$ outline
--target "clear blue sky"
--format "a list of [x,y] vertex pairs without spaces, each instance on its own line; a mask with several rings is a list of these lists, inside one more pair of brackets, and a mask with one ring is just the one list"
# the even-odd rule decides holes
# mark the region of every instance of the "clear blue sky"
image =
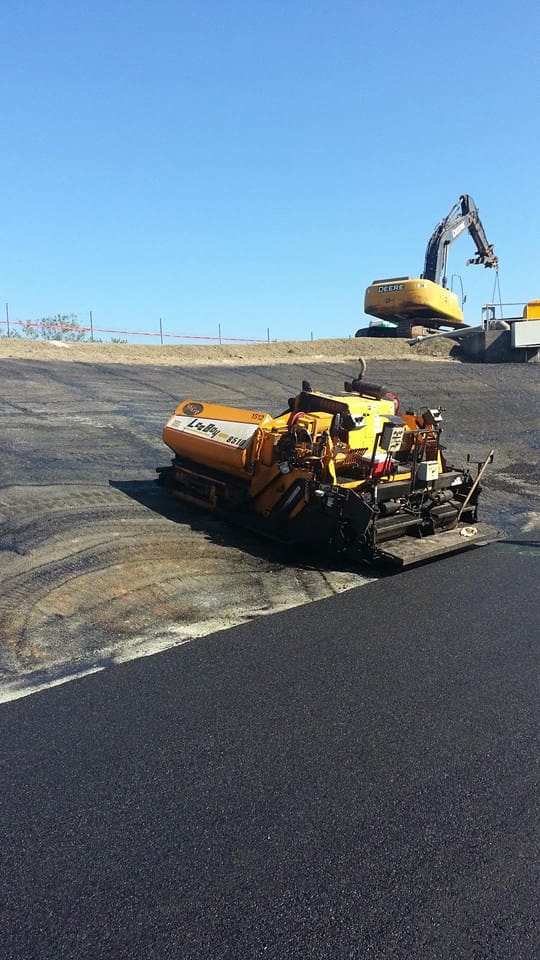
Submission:
[[[75,312],[82,321],[92,308],[96,325],[155,330],[161,315],[165,330],[215,335],[219,322],[225,335],[282,338],[348,336],[367,321],[363,313],[363,290],[376,277],[421,273],[426,243],[435,225],[464,191],[473,195],[501,263],[500,280],[503,301],[540,298],[540,108],[539,65],[540,8],[534,2],[357,2],[309,0],[108,0],[2,0],[0,15],[2,42],[2,103],[0,296],[15,320]],[[481,304],[492,299],[494,272],[464,265],[475,249],[467,235],[451,247],[449,271],[461,274],[468,297],[466,320],[477,323]]]

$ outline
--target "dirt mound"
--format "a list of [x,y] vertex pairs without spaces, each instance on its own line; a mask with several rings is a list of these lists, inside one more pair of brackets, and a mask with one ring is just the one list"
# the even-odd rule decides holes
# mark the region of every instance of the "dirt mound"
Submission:
[[83,362],[91,364],[100,363],[172,365],[236,365],[284,363],[297,363],[307,361],[343,361],[354,360],[361,354],[369,359],[386,360],[413,360],[450,359],[450,352],[454,344],[442,338],[410,347],[405,340],[377,338],[360,340],[355,338],[226,345],[166,345],[91,343],[70,343],[58,341],[30,341],[2,337],[0,341],[0,358]]

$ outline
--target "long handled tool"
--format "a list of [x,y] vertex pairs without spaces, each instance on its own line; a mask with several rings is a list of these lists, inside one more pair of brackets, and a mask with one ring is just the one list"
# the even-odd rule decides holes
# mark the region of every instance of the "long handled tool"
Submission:
[[495,450],[491,450],[479,470],[477,476],[474,481],[462,505],[457,518],[458,523],[463,512],[468,505],[474,492],[475,491],[488,464],[492,462]]

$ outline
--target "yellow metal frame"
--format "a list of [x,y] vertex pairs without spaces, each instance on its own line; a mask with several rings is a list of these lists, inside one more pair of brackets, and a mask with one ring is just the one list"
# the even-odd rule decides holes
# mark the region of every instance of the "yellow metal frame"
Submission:
[[[322,410],[305,412],[300,409],[290,410],[275,418],[263,411],[251,411],[188,400],[182,401],[164,428],[163,440],[186,465],[176,467],[178,485],[176,495],[214,510],[222,499],[227,500],[227,475],[244,481],[253,512],[264,517],[270,514],[277,503],[298,480],[317,477],[324,482],[360,491],[371,480],[367,463],[364,474],[355,472],[363,459],[370,460],[385,422],[395,414],[393,395],[377,399],[353,393],[335,396],[309,392],[312,406],[320,395],[322,408],[327,400],[346,406],[350,416],[359,426],[355,429],[348,429],[342,437],[330,437],[333,414]],[[297,465],[283,472],[279,444],[289,431],[292,419],[299,439],[296,452]],[[402,414],[399,418],[405,429],[401,450],[411,449],[416,432],[424,426],[422,419],[410,414]],[[206,432],[208,425],[230,427],[231,437],[245,429],[247,438],[241,448],[226,442],[227,429],[219,436]],[[377,481],[382,484],[410,480],[411,472],[394,472],[389,454],[384,473]],[[183,475],[204,478],[207,486],[203,494],[183,487]],[[300,512],[305,504],[304,498],[294,506],[291,517]],[[440,470],[443,466],[439,451],[435,456]],[[299,394],[295,406],[303,403]],[[219,482],[214,471],[223,478]],[[430,443],[428,434],[423,442]],[[212,468],[205,476],[205,468]]]
[[524,319],[531,320],[536,320],[540,319],[540,300],[536,299],[528,302],[525,306],[523,313]]

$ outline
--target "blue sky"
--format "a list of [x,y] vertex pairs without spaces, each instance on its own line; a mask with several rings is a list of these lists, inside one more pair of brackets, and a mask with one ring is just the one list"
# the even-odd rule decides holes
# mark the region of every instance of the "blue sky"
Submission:
[[[503,301],[540,298],[538,157],[540,148],[538,47],[540,8],[531,2],[428,3],[265,0],[217,2],[80,0],[3,0],[0,13],[2,44],[1,92],[3,120],[0,297],[17,320],[74,312],[83,320],[92,308],[95,325],[155,330],[161,315],[165,331],[193,334],[231,336],[293,339],[350,335],[368,320],[363,313],[364,288],[377,277],[421,274],[426,243],[435,225],[463,192],[473,195],[499,258]],[[481,305],[493,297],[494,272],[464,264],[475,251],[468,235],[451,247],[449,271],[461,275],[467,296],[466,320],[477,323]]]

